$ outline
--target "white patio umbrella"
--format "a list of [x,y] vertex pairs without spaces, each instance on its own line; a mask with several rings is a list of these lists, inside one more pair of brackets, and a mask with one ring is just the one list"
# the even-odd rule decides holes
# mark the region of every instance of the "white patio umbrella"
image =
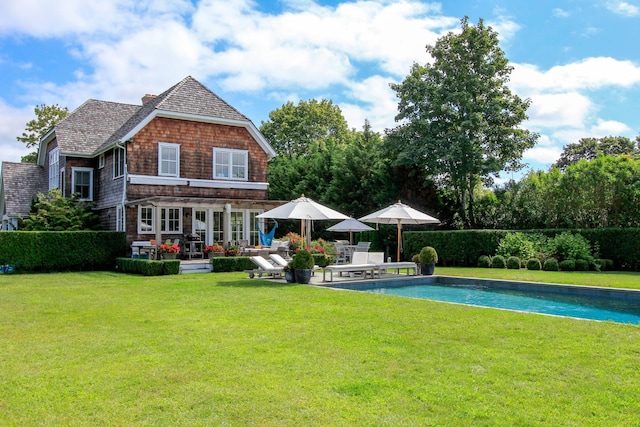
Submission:
[[327,227],[327,231],[338,232],[349,232],[350,241],[351,245],[353,240],[352,236],[353,232],[371,231],[373,228],[353,218],[349,218],[345,220],[328,228]]
[[401,243],[401,232],[403,224],[435,224],[441,222],[437,219],[432,217],[398,201],[397,203],[368,215],[359,219],[359,221],[382,224],[397,224],[398,234],[398,239],[397,260],[400,261]]
[[305,234],[305,229],[310,227],[310,221],[315,220],[331,220],[348,219],[349,217],[339,212],[318,203],[303,195],[299,198],[292,201],[256,216],[260,218],[289,219],[301,219],[301,234],[307,246],[310,245],[310,230]]

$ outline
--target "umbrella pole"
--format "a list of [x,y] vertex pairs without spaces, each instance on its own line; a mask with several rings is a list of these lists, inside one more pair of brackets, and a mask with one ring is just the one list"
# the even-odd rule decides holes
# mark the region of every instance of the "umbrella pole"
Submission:
[[397,261],[400,262],[401,244],[401,225],[402,227],[400,220],[398,220],[397,230],[398,235],[397,236],[398,245],[397,250]]
[[353,237],[353,232],[351,231],[349,232],[350,236],[350,244],[353,245],[353,240],[352,235]]
[[305,245],[306,247],[305,232],[305,220],[303,219],[301,219],[301,236],[303,244],[304,245],[303,248],[303,250]]

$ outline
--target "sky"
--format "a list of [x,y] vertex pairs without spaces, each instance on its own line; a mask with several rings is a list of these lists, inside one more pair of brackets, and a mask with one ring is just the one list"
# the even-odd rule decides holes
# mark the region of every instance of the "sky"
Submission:
[[269,119],[269,113],[287,102],[327,99],[339,106],[350,128],[361,129],[366,118],[378,133],[395,127],[398,101],[389,84],[403,81],[413,63],[426,64],[431,60],[424,48],[450,32],[458,32],[464,15],[475,25],[481,18],[499,34],[500,45],[513,68],[509,85],[511,91],[532,101],[523,127],[540,134],[537,145],[523,154],[527,170],[547,170],[558,158],[564,146],[585,137],[624,136],[634,139],[640,132],[640,0],[448,0],[443,2],[376,0],[335,1],[292,0],[270,1],[232,0],[104,0],[97,2],[82,0],[25,0],[0,2],[0,161],[17,161],[30,151],[17,140],[39,104],[56,104],[73,110],[89,99],[139,104],[145,94],[159,94],[190,74],[253,121],[256,126]]

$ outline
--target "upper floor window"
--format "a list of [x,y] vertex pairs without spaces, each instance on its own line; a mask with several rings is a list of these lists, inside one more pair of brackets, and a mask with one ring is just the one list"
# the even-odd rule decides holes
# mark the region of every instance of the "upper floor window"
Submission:
[[60,176],[59,153],[59,148],[53,148],[49,153],[49,190],[56,188],[60,188]]
[[248,151],[228,149],[214,148],[213,151],[213,163],[214,179],[223,179],[248,180]]
[[113,175],[115,179],[124,175],[125,163],[125,150],[120,147],[116,147],[113,151]]
[[93,168],[79,168],[72,168],[72,193],[77,193],[80,195],[79,199],[84,200],[93,200]]
[[163,176],[179,177],[180,171],[179,172],[180,158],[180,144],[164,143],[158,143],[158,175]]

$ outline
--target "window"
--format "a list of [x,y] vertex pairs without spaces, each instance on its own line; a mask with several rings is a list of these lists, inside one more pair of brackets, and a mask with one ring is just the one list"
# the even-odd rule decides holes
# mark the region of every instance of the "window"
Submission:
[[151,233],[155,233],[154,211],[153,207],[141,206],[138,211],[138,233],[141,234]]
[[170,233],[174,232],[178,233],[182,231],[181,220],[181,208],[161,208],[161,232]]
[[163,176],[179,177],[180,149],[180,145],[167,143],[159,143],[158,164],[158,175]]
[[214,179],[223,179],[246,180],[248,179],[248,152],[243,150],[235,150],[214,148],[213,153],[213,163]]
[[225,243],[223,242],[224,230],[224,215],[222,211],[214,211],[213,214],[212,238],[214,242]]
[[207,210],[195,210],[193,217],[194,217],[193,232],[199,236],[200,240],[204,242],[206,237],[207,221]]
[[113,151],[113,173],[114,179],[120,177],[124,175],[125,163],[125,150],[119,147],[115,147]]
[[245,212],[239,211],[233,211],[230,213],[231,217],[231,237],[230,235],[231,240],[237,242],[244,239],[243,230],[243,213]]
[[100,154],[98,158],[98,168],[100,169],[104,168],[105,162],[105,158],[104,154]]
[[79,193],[79,200],[93,200],[93,168],[72,168],[72,193]]
[[249,211],[250,224],[249,233],[249,244],[254,246],[260,244],[260,240],[258,227],[262,221],[256,216],[261,213],[258,211]]
[[59,156],[59,152],[58,148],[55,148],[49,152],[49,190],[57,188],[60,188],[60,173]]
[[126,231],[125,228],[125,212],[123,206],[117,206],[116,209],[116,231]]

